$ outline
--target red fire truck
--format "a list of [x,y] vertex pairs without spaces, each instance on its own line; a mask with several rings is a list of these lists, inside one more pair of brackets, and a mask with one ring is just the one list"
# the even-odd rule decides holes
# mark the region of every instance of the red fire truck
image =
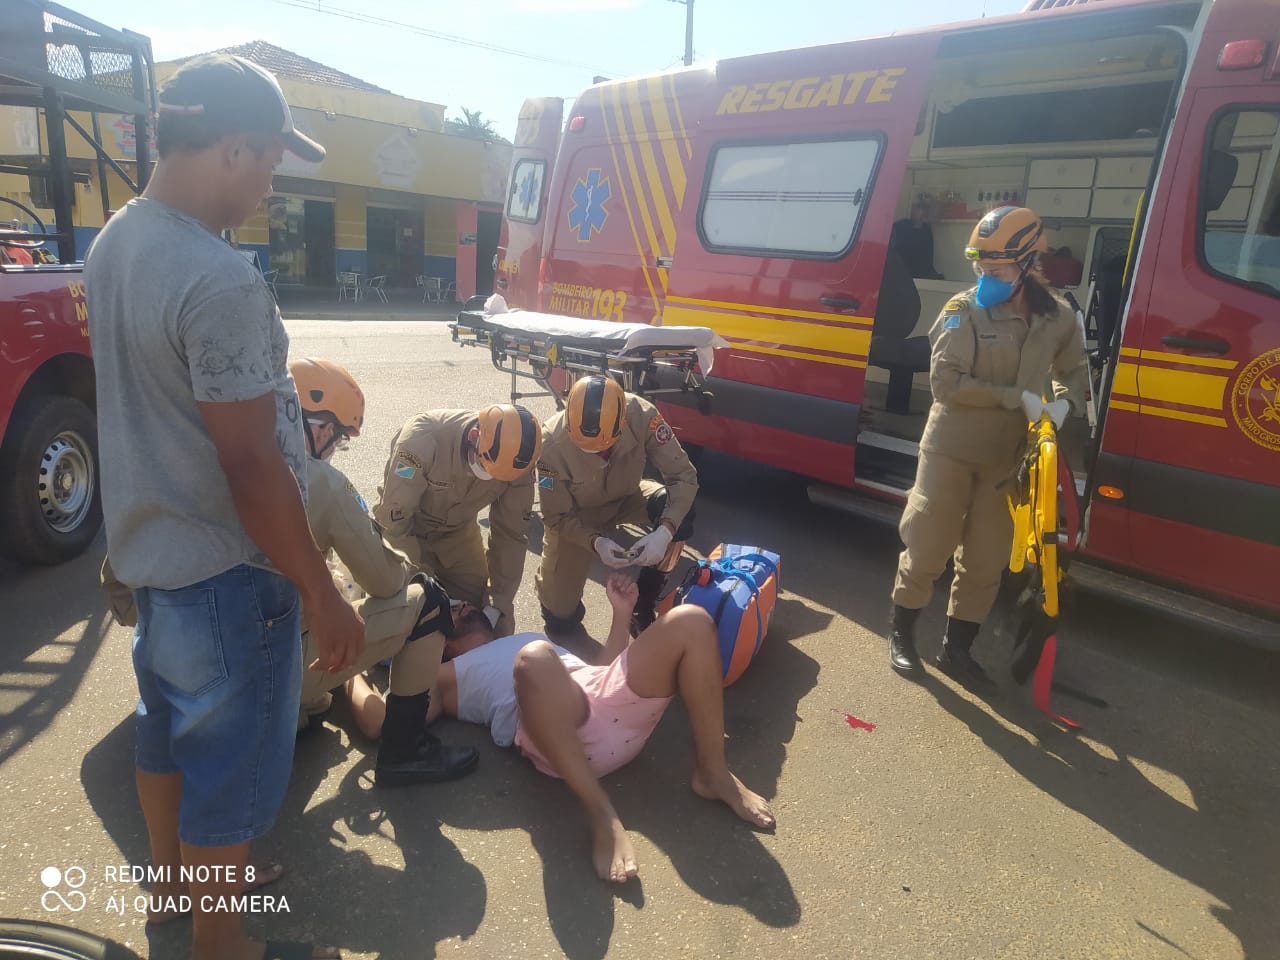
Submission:
[[511,306],[594,318],[712,327],[731,344],[715,354],[711,410],[665,396],[663,412],[686,444],[711,448],[808,475],[812,499],[860,510],[901,501],[912,483],[920,434],[929,405],[927,332],[945,301],[974,283],[962,250],[974,222],[996,205],[1029,205],[1044,218],[1053,252],[1051,276],[1079,304],[1094,359],[1091,416],[1069,423],[1061,435],[1085,523],[1072,576],[1280,644],[1280,600],[1271,577],[1280,566],[1280,20],[1274,0],[1035,0],[1019,15],[741,58],[588,88],[566,114],[560,99],[528,100],[519,118],[497,282]]
[[[49,226],[27,205],[0,195],[0,218],[20,225],[0,230],[0,553],[21,562],[56,563],[79,553],[92,541],[101,524],[97,461],[94,373],[89,355],[88,316],[73,214],[77,184],[89,182],[95,166],[103,214],[107,217],[108,169],[136,193],[143,189],[150,168],[147,137],[137,137],[135,172],[133,176],[101,146],[99,113],[132,118],[135,130],[145,130],[154,109],[154,80],[149,39],[130,32],[114,30],[46,0],[6,0],[0,43],[0,107],[22,109],[37,128],[42,155],[2,158],[0,173],[28,177],[32,196],[47,197],[55,219]],[[91,146],[95,160],[69,158],[67,136],[80,137]]]

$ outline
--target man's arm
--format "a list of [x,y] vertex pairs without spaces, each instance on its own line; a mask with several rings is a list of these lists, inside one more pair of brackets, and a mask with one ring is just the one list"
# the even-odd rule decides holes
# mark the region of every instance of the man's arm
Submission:
[[452,662],[445,662],[440,665],[435,682],[431,688],[428,709],[425,722],[429,724],[443,715],[456,717],[458,712],[456,671]]
[[533,475],[531,471],[511,484],[489,508],[490,533],[487,551],[487,561],[491,601],[508,621],[506,628],[514,632],[514,599],[522,579],[528,543],[528,519],[533,508],[534,494]]
[[1055,399],[1066,398],[1075,414],[1080,415],[1084,413],[1090,384],[1089,379],[1088,357],[1083,330],[1073,310],[1064,307],[1064,312],[1070,312],[1073,320],[1070,333],[1061,346],[1054,358],[1052,367],[1053,391]]
[[630,631],[631,617],[638,598],[638,588],[637,583],[624,575],[614,573],[606,581],[606,594],[612,609],[612,618],[609,634],[599,658],[599,666],[611,663],[627,649],[630,641]]
[[402,589],[412,574],[405,557],[386,543],[379,529],[366,512],[362,501],[349,481],[345,481],[348,488],[338,494],[326,520],[327,528],[324,532],[316,531],[317,537],[328,541],[361,588],[371,597],[392,597]]
[[425,471],[434,459],[434,444],[429,437],[417,436],[409,443],[396,443],[385,468],[383,485],[379,488],[379,498],[373,509],[373,515],[390,544],[405,554],[413,565],[422,566],[422,552],[420,543],[413,533],[413,524],[427,486]]
[[539,479],[539,511],[545,527],[556,528],[560,536],[567,542],[574,543],[590,549],[592,539],[599,531],[578,520],[576,508],[567,483],[567,473],[561,465],[554,460],[543,457],[536,468]]
[[698,490],[697,471],[671,429],[655,408],[651,408],[646,441],[646,455],[663,477],[663,484],[667,494],[666,506],[660,521],[670,527],[670,531],[674,535],[692,506]]
[[201,402],[197,403],[229,486],[233,502],[246,533],[277,569],[296,586],[308,614],[311,631],[320,653],[320,666],[332,669],[350,669],[363,646],[363,623],[339,593],[311,534],[297,481],[285,461],[276,440],[276,397],[272,391],[254,399],[227,403]]

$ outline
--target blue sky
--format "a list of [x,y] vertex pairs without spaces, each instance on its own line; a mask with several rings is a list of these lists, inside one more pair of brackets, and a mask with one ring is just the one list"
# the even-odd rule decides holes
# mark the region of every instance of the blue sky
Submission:
[[[619,78],[677,66],[683,58],[685,6],[672,0],[304,0],[218,0],[186,0],[63,0],[68,6],[112,27],[125,27],[151,36],[157,59],[165,60],[257,39],[266,40],[407,97],[445,104],[447,117],[459,115],[462,106],[483,112],[508,139],[513,135],[520,103],[526,96],[576,97],[598,74]],[[695,62],[881,34],[917,26],[1010,14],[1024,7],[1023,0],[695,0]],[[540,60],[428,36],[430,31],[546,58]],[[362,22],[351,15],[397,21],[402,25]]]

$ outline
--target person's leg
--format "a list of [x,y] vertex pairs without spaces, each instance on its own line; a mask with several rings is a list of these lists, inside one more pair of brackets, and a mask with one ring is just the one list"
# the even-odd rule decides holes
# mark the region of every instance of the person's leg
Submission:
[[565,666],[549,643],[539,641],[525,646],[518,654],[513,669],[513,679],[520,711],[520,728],[583,805],[593,837],[593,861],[598,877],[613,882],[624,882],[638,873],[634,849],[608,797],[590,767],[576,730],[588,719],[589,707],[583,691],[571,678]]
[[594,553],[587,549],[562,537],[557,529],[549,528],[544,531],[542,559],[535,578],[535,589],[541,606],[543,617],[549,631],[564,632],[580,622],[586,610],[582,605],[583,592]]
[[935,582],[945,570],[947,562],[961,540],[972,481],[973,468],[950,457],[922,452],[919,458],[916,481],[910,493],[898,530],[904,544],[892,593],[893,620],[889,643],[891,665],[901,673],[917,672],[921,663],[915,647],[914,625],[920,611],[928,604]]
[[724,801],[740,818],[762,828],[772,827],[776,821],[767,801],[744,786],[728,768],[724,750],[723,669],[714,622],[706,611],[693,605],[680,605],[660,618],[633,642],[627,652],[627,684],[635,695],[646,698],[668,697],[678,691],[686,708],[695,747],[696,761],[691,788],[702,797]]
[[947,628],[942,651],[937,661],[938,666],[978,690],[989,692],[994,689],[994,684],[971,654],[972,646],[997,597],[1003,572],[1008,565],[1012,549],[1013,522],[1007,503],[1007,493],[999,485],[1008,475],[1008,471],[986,468],[974,476],[971,499],[960,545],[955,555],[955,573],[950,592]]
[[363,674],[358,674],[345,682],[346,693],[358,728],[365,737],[371,740],[377,740],[380,736],[386,713],[385,703],[380,695],[369,683]]

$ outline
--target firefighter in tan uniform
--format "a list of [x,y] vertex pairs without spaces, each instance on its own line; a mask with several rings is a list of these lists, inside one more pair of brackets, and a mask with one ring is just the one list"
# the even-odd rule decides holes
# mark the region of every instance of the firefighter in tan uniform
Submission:
[[[955,557],[945,639],[936,663],[940,668],[974,688],[991,689],[992,683],[969,651],[994,602],[1011,552],[1012,528],[1005,486],[1024,448],[1029,422],[1047,413],[1060,428],[1069,412],[1083,413],[1088,380],[1083,332],[1074,312],[1053,294],[1037,263],[1038,254],[1048,249],[1040,219],[1028,208],[1001,207],[986,215],[973,230],[966,253],[980,279],[974,288],[948,302],[931,330],[931,385],[934,399],[920,445],[917,475],[899,528],[904,544],[893,592],[893,615],[889,647],[892,667],[907,675],[921,668],[914,637],[915,624],[949,558]],[[1045,403],[1041,392],[1051,377],[1054,400]]]
[[[581,599],[591,561],[597,555],[607,567],[641,566],[634,628],[639,631],[652,622],[658,593],[692,531],[693,503],[698,489],[697,472],[667,423],[649,401],[627,393],[612,379],[592,375],[573,384],[566,408],[548,420],[541,458],[538,464],[540,508],[545,530],[542,559],[535,583],[548,631],[568,631],[586,615]],[[623,523],[644,526],[652,530],[626,550],[613,539],[615,528]],[[651,461],[663,477],[663,484],[641,478],[647,461]]]
[[[542,442],[542,426],[526,408],[507,404],[491,406],[479,413],[457,410],[430,411],[410,419],[395,436],[373,514],[392,545],[406,554],[415,567],[436,577],[452,597],[480,607],[491,605],[500,612],[496,627],[499,637],[515,633],[514,598],[522,578],[526,554],[528,524],[534,503],[534,468]],[[477,519],[481,510],[489,507],[489,535],[487,550]]]
[[[448,596],[437,583],[414,573],[404,556],[389,547],[369,516],[364,501],[348,478],[328,460],[361,432],[365,403],[360,387],[345,369],[331,361],[301,358],[288,363],[301,401],[310,457],[307,463],[307,519],[315,542],[333,566],[335,555],[368,596],[354,605],[365,623],[365,645],[356,663],[350,670],[335,672],[305,669],[318,660],[318,651],[310,637],[305,608],[301,618],[304,672],[300,698],[299,728],[329,708],[332,690],[384,659],[391,658],[390,689],[375,772],[377,784],[387,786],[440,781],[461,776],[475,767],[479,756],[473,748],[448,747],[426,731],[423,724],[444,647],[444,630],[453,625]],[[131,593],[115,579],[107,560],[101,575],[117,620],[126,625],[137,623]]]

